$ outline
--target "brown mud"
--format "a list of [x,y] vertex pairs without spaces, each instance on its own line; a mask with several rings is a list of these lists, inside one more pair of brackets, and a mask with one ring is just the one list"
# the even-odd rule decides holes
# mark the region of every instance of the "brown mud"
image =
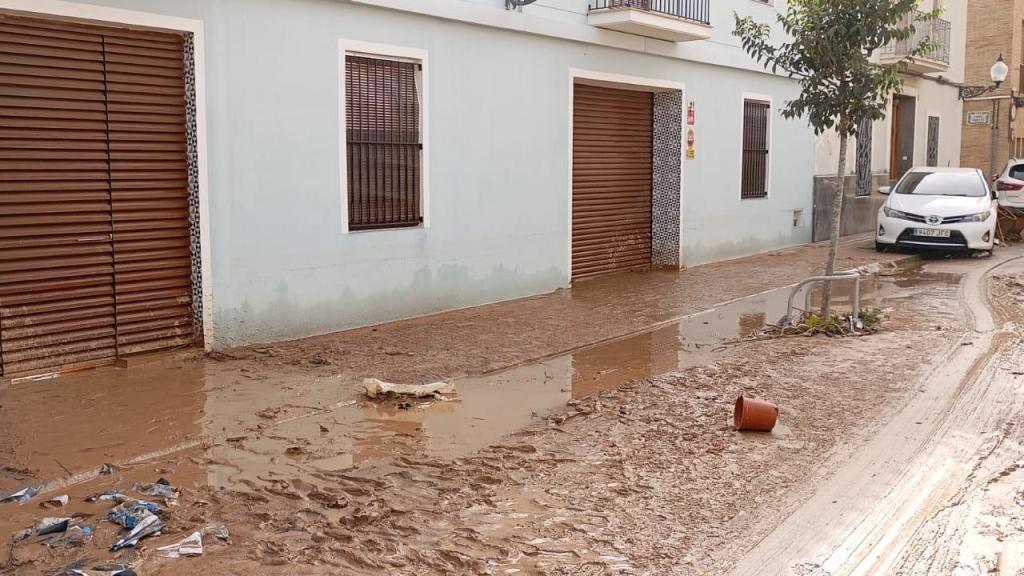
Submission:
[[[0,389],[1,448],[8,464],[0,473],[0,493],[41,482],[48,491],[27,504],[0,504],[0,538],[10,543],[10,535],[46,516],[80,515],[97,533],[85,547],[47,549],[33,539],[8,547],[0,571],[29,575],[85,557],[136,563],[140,574],[513,574],[718,573],[763,526],[757,521],[790,505],[781,495],[798,488],[837,445],[862,440],[880,418],[907,396],[922,359],[938,353],[961,333],[964,323],[957,304],[957,273],[916,272],[868,281],[865,302],[888,308],[890,330],[868,338],[736,341],[784,314],[786,290],[769,292],[677,320],[664,319],[653,329],[503,370],[457,379],[458,397],[452,402],[372,403],[356,395],[356,373],[332,365],[278,364],[279,352],[217,363],[189,355],[158,359],[126,370],[106,369]],[[166,508],[167,530],[133,550],[112,555],[105,549],[116,537],[115,526],[104,519],[109,505],[82,502],[88,494],[115,489],[131,493],[134,482],[150,483],[162,477],[183,490],[179,500]],[[780,424],[771,435],[737,434],[730,426],[732,400],[740,394],[769,398],[781,406]],[[200,558],[164,559],[154,549],[179,540],[195,529],[205,532],[206,553]],[[59,511],[40,509],[38,502],[55,494],[70,494],[71,504]],[[229,543],[211,536],[221,524],[231,531]],[[119,468],[108,477],[96,474],[105,461]]]

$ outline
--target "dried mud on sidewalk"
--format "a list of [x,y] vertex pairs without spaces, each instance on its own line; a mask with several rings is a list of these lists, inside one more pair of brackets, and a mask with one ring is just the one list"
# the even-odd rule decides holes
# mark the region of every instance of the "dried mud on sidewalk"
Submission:
[[[219,357],[229,363],[236,358],[268,370],[329,374],[344,373],[354,378],[375,377],[393,381],[428,381],[464,374],[484,374],[516,364],[536,360],[645,329],[650,326],[714,307],[722,303],[796,283],[820,272],[827,248],[823,243],[800,246],[691,268],[682,273],[667,271],[620,274],[578,282],[572,289],[526,298],[270,345],[257,345],[230,350]],[[844,238],[838,269],[850,269],[872,264],[888,265],[909,259],[906,254],[875,252],[872,234]]]
[[[45,547],[34,538],[8,547],[0,572],[30,575],[87,557],[92,562],[120,561],[135,565],[140,575],[265,574],[719,574],[792,506],[800,488],[826,473],[822,463],[841,446],[859,442],[910,394],[915,373],[959,336],[964,322],[957,305],[957,277],[916,272],[877,281],[871,297],[891,310],[886,332],[866,338],[795,338],[722,345],[721,338],[700,339],[700,328],[729,323],[728,337],[778,316],[777,294],[742,304],[771,310],[718,312],[660,331],[461,383],[459,401],[400,409],[355,398],[345,380],[269,373],[261,362],[234,361],[213,367],[203,363],[138,368],[128,374],[157,377],[163,390],[140,403],[118,395],[139,390],[126,383],[88,379],[32,384],[34,394],[0,396],[4,417],[36,405],[34,418],[15,418],[2,436],[14,464],[0,473],[0,489],[12,489],[40,478],[60,477],[59,468],[109,457],[121,466],[110,476],[86,476],[81,483],[49,485],[51,492],[25,504],[2,504],[1,539],[47,516],[78,516],[96,529],[92,541],[81,547]],[[132,487],[163,477],[183,492],[173,505],[164,502],[165,531],[132,549],[112,554],[106,549],[117,537],[116,527],[105,519],[109,504],[82,502],[88,494],[114,489],[142,498]],[[781,406],[780,424],[772,434],[739,434],[730,428],[731,402],[740,393],[771,399]],[[155,551],[194,532],[205,533],[202,557],[167,559]],[[60,512],[38,508],[38,499],[67,492],[72,502]],[[51,392],[50,423],[37,405]],[[221,525],[231,530],[228,542],[215,538]],[[80,413],[104,414],[101,422]]]

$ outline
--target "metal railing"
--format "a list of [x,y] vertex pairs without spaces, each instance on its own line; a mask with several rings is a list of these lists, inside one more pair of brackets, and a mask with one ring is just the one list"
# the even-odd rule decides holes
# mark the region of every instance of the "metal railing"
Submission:
[[589,10],[597,10],[629,8],[648,11],[675,17],[710,26],[710,0],[594,0],[589,6]]
[[786,324],[793,324],[795,319],[793,315],[794,307],[794,301],[799,292],[807,287],[805,294],[804,311],[810,310],[811,291],[809,287],[814,284],[847,280],[852,281],[853,287],[851,302],[852,311],[851,318],[854,330],[858,329],[860,310],[860,292],[861,274],[856,270],[834,272],[831,276],[826,275],[811,277],[802,281],[793,287],[787,302],[787,312],[781,323]]
[[[880,54],[884,57],[904,58],[908,56],[919,46],[926,41],[932,44],[931,49],[917,57],[943,63],[948,65],[950,58],[950,40],[951,24],[948,20],[938,19],[927,21],[922,20],[923,12],[915,11],[913,18],[914,32],[909,39],[894,41],[880,50]],[[909,26],[912,22],[909,14],[904,20],[901,26]]]

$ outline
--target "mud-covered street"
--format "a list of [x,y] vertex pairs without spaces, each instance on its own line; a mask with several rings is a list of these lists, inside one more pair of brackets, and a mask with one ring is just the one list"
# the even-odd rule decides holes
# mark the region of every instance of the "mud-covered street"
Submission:
[[[766,255],[746,260],[751,272],[736,283],[737,261],[676,275],[680,280],[650,275],[647,288],[632,296],[613,282],[583,284],[576,295],[563,294],[273,346],[257,346],[212,355],[178,354],[46,380],[15,382],[0,390],[0,493],[38,485],[40,493],[27,502],[0,504],[0,536],[5,543],[0,572],[29,575],[107,564],[129,564],[139,575],[242,574],[945,574],[992,565],[1023,522],[1018,390],[1024,368],[1019,326],[1024,280],[1021,248],[1008,247],[992,257],[914,260],[895,254],[865,269],[864,305],[884,310],[882,331],[864,337],[759,338],[762,327],[784,315],[788,285],[806,275],[813,253]],[[157,503],[164,528],[132,548],[108,551],[123,534],[106,516],[117,502],[86,497],[111,492]],[[414,382],[454,376],[457,393],[452,400],[369,400],[358,391],[362,376]],[[732,427],[732,402],[740,395],[769,399],[781,408],[773,433],[738,433]],[[65,517],[93,531],[82,543],[63,537],[15,537],[45,517]],[[171,558],[157,548],[178,542],[195,532],[202,534],[202,556]],[[545,309],[556,327],[577,318],[576,332],[542,330]],[[507,320],[475,334],[487,313]],[[66,493],[68,504],[45,510],[40,503]],[[162,478],[173,495],[152,487]],[[431,329],[452,336],[424,338]]]

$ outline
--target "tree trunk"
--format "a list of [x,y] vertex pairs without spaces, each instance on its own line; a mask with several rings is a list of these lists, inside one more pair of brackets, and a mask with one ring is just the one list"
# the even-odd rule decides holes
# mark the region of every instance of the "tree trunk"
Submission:
[[[847,131],[843,128],[844,123],[840,121],[840,131],[839,136],[840,140],[839,155],[838,180],[835,193],[832,217],[830,243],[825,268],[825,276],[834,274],[838,250],[843,206],[845,194],[845,178],[848,141]],[[824,286],[821,313],[822,318],[827,321],[831,313],[831,307],[832,285],[831,281],[825,281]]]

